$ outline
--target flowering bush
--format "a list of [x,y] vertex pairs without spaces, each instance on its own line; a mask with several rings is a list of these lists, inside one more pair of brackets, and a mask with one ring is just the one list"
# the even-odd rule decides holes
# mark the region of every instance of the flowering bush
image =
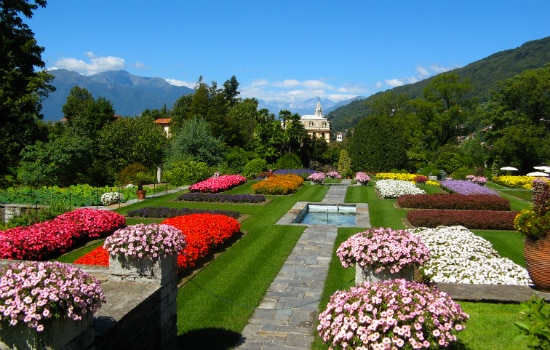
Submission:
[[120,203],[124,202],[124,197],[122,193],[118,192],[109,192],[102,194],[102,195],[100,200],[102,204],[102,205],[107,206],[114,204]]
[[402,195],[407,194],[424,194],[425,191],[415,186],[412,182],[408,181],[398,180],[393,180],[389,179],[387,180],[377,180],[375,187],[377,191],[382,198],[397,198]]
[[339,171],[330,171],[326,174],[329,178],[334,179],[340,179],[343,177],[337,172]]
[[107,237],[104,243],[104,247],[112,255],[116,255],[121,254],[129,258],[150,258],[155,261],[168,255],[176,255],[184,248],[186,243],[181,231],[172,226],[155,224],[136,224],[115,231],[111,236]]
[[532,181],[533,191],[532,197],[533,207],[529,209],[525,209],[519,212],[514,221],[514,228],[528,237],[535,239],[547,236],[550,232],[550,184],[545,180],[540,178]]
[[482,186],[486,184],[487,180],[488,181],[486,177],[483,176],[467,175],[465,179],[474,183]]
[[325,174],[320,172],[316,172],[308,176],[307,179],[308,180],[316,184],[324,184],[325,178]]
[[21,322],[26,323],[28,327],[32,328],[41,333],[44,329],[44,321],[53,318],[67,317],[73,320],[79,320],[88,312],[95,313],[105,301],[105,297],[97,280],[92,276],[75,267],[57,262],[38,262],[34,261],[16,263],[3,267],[0,271],[0,320],[9,322],[12,327]]
[[362,185],[366,185],[371,180],[369,176],[366,173],[362,172],[357,172],[354,179],[359,183]]
[[428,182],[428,177],[423,175],[418,175],[414,177],[413,181],[418,184],[426,184],[427,180]]
[[223,176],[212,177],[208,179],[194,184],[188,187],[191,192],[206,192],[215,193],[228,190],[244,183],[247,181],[246,177],[239,175],[221,175]]
[[405,267],[417,264],[421,265],[429,259],[430,253],[419,237],[412,234],[404,230],[394,230],[390,228],[372,228],[354,235],[342,243],[337,250],[336,253],[344,267],[346,268],[356,264],[361,267],[370,266],[374,267],[376,274],[386,270],[392,273],[396,273],[400,271]]
[[187,244],[183,250],[178,256],[178,267],[182,270],[195,266],[198,260],[203,258],[217,246],[220,246],[240,231],[240,223],[235,219],[219,214],[193,214],[166,219],[161,223],[170,225],[180,230],[184,236]]
[[526,269],[516,264],[509,259],[500,257],[489,242],[462,226],[442,226],[435,228],[427,228],[409,229],[411,233],[419,236],[430,251],[431,257],[420,269],[427,280],[436,283],[492,284],[497,285],[527,285],[532,284]]
[[481,186],[470,181],[460,180],[441,180],[441,186],[447,190],[451,192],[462,194],[489,194],[498,196],[497,192],[488,188],[484,186]]
[[332,295],[326,308],[319,316],[318,332],[323,341],[333,349],[394,349],[401,348],[414,349],[447,347],[457,339],[455,333],[464,329],[469,316],[462,309],[447,293],[439,291],[436,287],[398,279],[370,284],[366,283],[345,291],[337,291]]
[[292,193],[298,190],[300,186],[302,186],[304,180],[300,176],[294,174],[290,174],[286,175],[274,175],[251,186],[254,193],[264,194],[279,195],[284,195]]
[[109,211],[84,208],[63,214],[50,221],[38,223],[27,227],[17,227],[0,232],[0,258],[5,259],[34,260],[44,260],[56,254],[66,252],[75,244],[79,242],[108,235],[118,228],[125,225],[125,216]]

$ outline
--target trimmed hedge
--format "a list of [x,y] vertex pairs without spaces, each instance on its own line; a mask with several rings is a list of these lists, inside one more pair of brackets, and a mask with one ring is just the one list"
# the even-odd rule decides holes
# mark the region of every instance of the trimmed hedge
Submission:
[[482,210],[505,211],[510,211],[511,209],[509,200],[497,196],[484,194],[473,195],[455,194],[425,194],[411,195],[408,194],[399,196],[397,202],[400,207],[405,208],[430,209],[443,209],[466,210]]
[[407,213],[407,219],[414,227],[427,227],[434,228],[440,226],[449,226],[460,225],[470,229],[514,230],[514,219],[518,212],[514,211],[473,210],[436,210],[428,209],[426,210],[412,210]]

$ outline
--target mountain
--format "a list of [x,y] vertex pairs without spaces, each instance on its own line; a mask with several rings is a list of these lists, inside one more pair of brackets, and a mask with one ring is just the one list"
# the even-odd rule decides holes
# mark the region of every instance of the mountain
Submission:
[[294,114],[295,113],[302,115],[309,115],[314,114],[317,103],[320,99],[321,106],[324,114],[326,115],[332,111],[355,100],[356,98],[339,102],[324,98],[312,98],[304,100],[296,100],[291,102],[281,101],[266,101],[259,99],[258,102],[258,109],[266,108],[276,117],[281,110],[287,110]]
[[176,100],[182,96],[193,93],[193,89],[171,85],[162,78],[139,77],[124,71],[108,71],[89,76],[85,76],[73,71],[61,69],[48,72],[55,77],[51,84],[57,89],[44,100],[42,112],[46,121],[57,121],[63,118],[62,107],[65,103],[71,89],[75,86],[86,88],[95,98],[103,97],[111,102],[116,114],[124,116],[135,116],[147,109],[159,109],[165,106],[170,109]]
[[[483,59],[454,70],[460,77],[469,79],[474,88],[472,94],[480,102],[486,101],[490,96],[490,91],[498,88],[497,82],[510,78],[521,73],[526,70],[531,69],[541,68],[550,63],[550,36],[542,39],[527,42],[517,48],[498,52]],[[360,120],[368,115],[368,109],[366,105],[372,97],[390,91],[394,93],[407,95],[411,98],[422,97],[423,89],[432,81],[432,77],[413,84],[409,84],[378,93],[367,98],[361,98],[334,110],[329,115],[332,131],[342,131],[354,127]]]

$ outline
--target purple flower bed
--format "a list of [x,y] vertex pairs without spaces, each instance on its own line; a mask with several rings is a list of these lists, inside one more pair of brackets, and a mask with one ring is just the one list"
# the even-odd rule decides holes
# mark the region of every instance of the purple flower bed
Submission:
[[279,170],[274,170],[272,173],[276,175],[285,175],[292,174],[297,175],[305,179],[310,175],[316,172],[316,171],[309,169],[277,169]]
[[155,207],[146,207],[140,209],[132,210],[127,213],[128,218],[129,217],[160,218],[170,218],[184,215],[206,213],[216,214],[220,214],[228,216],[236,219],[240,217],[240,213],[236,211],[224,210],[207,210],[203,209],[181,208]]
[[492,190],[488,188],[477,184],[470,181],[460,180],[444,180],[440,181],[441,187],[451,192],[470,195],[473,194],[481,194],[496,195],[498,196],[497,192]]
[[218,193],[214,194],[210,193],[193,192],[189,192],[179,196],[177,199],[179,201],[186,201],[209,202],[239,203],[260,203],[266,201],[266,197],[261,194],[230,194]]

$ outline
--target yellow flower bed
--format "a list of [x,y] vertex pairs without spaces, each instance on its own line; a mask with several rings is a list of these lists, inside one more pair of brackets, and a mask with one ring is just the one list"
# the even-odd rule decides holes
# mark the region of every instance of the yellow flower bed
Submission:
[[441,186],[441,185],[438,181],[432,180],[428,180],[426,183],[427,186]]
[[515,176],[507,175],[505,176],[496,176],[492,178],[492,181],[497,184],[511,188],[517,188],[532,189],[532,181],[536,178],[531,176]]
[[378,173],[376,174],[376,178],[377,180],[386,179],[398,180],[407,181],[414,181],[415,177],[419,175],[418,174],[400,173]]
[[294,174],[289,174],[287,175],[273,175],[262,181],[252,185],[252,189],[254,193],[260,194],[277,195],[284,195],[292,193],[298,190],[302,186],[304,181],[302,177]]

